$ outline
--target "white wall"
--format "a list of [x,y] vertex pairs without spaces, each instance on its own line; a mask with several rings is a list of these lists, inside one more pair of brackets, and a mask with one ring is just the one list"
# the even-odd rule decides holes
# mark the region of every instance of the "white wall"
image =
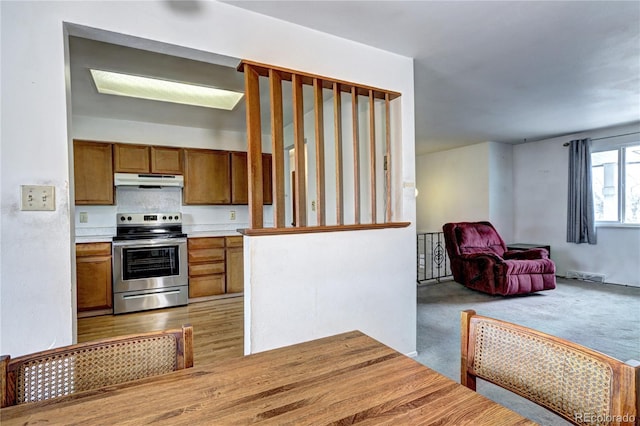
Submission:
[[[405,242],[414,238],[412,229],[405,228],[401,230],[349,231],[336,233],[300,234],[285,239],[278,237],[245,237],[245,243],[249,240],[250,244],[245,246],[245,259],[251,259],[251,265],[244,264],[246,271],[251,274],[251,285],[245,289],[245,298],[249,292],[251,305],[244,308],[250,311],[252,333],[245,335],[245,352],[256,352],[351,330],[358,329],[404,353],[415,352],[415,334],[406,332],[415,327],[415,312],[406,302],[411,300],[415,306],[415,284],[406,285],[407,270],[413,271],[414,247]],[[271,257],[251,256],[250,250],[272,253]],[[390,247],[400,251],[399,256],[391,255]],[[294,265],[306,265],[302,274]]]
[[[395,192],[395,220],[415,221],[414,183],[415,179],[413,69],[412,60],[216,2],[197,2],[198,9],[181,10],[164,1],[94,2],[18,2],[4,1],[0,3],[1,25],[2,142],[1,279],[1,352],[16,355],[74,341],[75,304],[72,244],[74,231],[71,218],[69,148],[71,140],[69,102],[64,21],[227,56],[245,58],[396,91],[403,94],[394,111],[399,146],[394,151],[394,185],[404,190]],[[386,312],[390,323],[377,336],[404,352],[415,351],[415,259],[412,252],[415,243],[414,226],[404,229],[380,231],[368,236],[370,247],[384,247],[386,263],[401,266],[393,278],[396,295],[369,306],[353,327],[369,330],[381,312]],[[280,286],[284,289],[302,283],[319,289],[319,278],[309,279],[308,271],[317,267],[313,256],[301,258],[282,279],[278,279],[279,270],[267,263],[269,246],[301,248],[293,237],[279,236],[261,244],[257,236],[246,241],[247,264],[259,267],[260,273],[247,284],[253,288]],[[30,213],[19,211],[19,186],[25,184],[50,184],[56,187],[56,211]],[[365,265],[368,255],[364,250],[343,273],[368,282],[368,293],[375,294],[390,286],[389,277]],[[281,305],[246,318],[266,327],[253,329],[248,321],[245,327],[250,339],[266,347],[272,346],[279,336],[260,333],[284,314]],[[320,323],[334,316],[341,305],[361,310],[361,295],[356,299],[348,293],[335,295],[335,309],[322,312]],[[324,249],[335,253],[350,244],[349,232],[327,236]],[[267,303],[257,292],[246,304],[260,307]],[[296,310],[308,300],[293,300],[283,308]],[[320,334],[333,330],[327,326],[315,331]]]
[[246,133],[235,132],[153,123],[111,119],[74,115],[72,133],[73,138],[100,141],[184,147],[241,151],[246,151],[247,147],[246,140]]
[[562,144],[573,139],[586,137],[597,138],[606,137],[640,131],[639,124],[570,135],[514,146],[514,176],[515,236],[519,242],[543,242],[551,245],[552,259],[556,262],[557,274],[563,276],[568,269],[602,274],[606,275],[606,282],[636,286],[640,286],[640,227],[597,227],[597,245],[566,243],[566,216],[568,185],[568,149]]
[[489,191],[489,143],[484,143],[418,156],[417,160],[416,179],[419,193],[417,200],[417,229],[422,232],[437,232],[442,230],[443,223],[452,222],[482,220],[487,220],[489,216],[490,201],[487,195]]
[[422,232],[437,232],[442,230],[443,223],[452,222],[490,220],[506,241],[510,241],[513,232],[512,177],[512,146],[491,142],[486,142],[464,147],[417,156],[417,187],[419,191],[417,206],[418,210],[417,229]]
[[489,199],[490,206],[489,217],[491,222],[499,231],[503,239],[507,242],[512,242],[514,228],[513,181],[513,147],[510,145],[492,142],[489,142]]

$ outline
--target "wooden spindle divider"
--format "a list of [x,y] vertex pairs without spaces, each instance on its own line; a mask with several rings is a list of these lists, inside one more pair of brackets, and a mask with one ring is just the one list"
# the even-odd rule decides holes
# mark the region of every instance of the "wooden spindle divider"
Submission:
[[285,197],[284,174],[284,133],[283,110],[282,87],[282,78],[277,70],[269,69],[271,121],[272,153],[272,161],[273,201],[274,226],[277,228],[283,228],[286,226],[285,221]]
[[[378,229],[389,227],[395,228],[409,226],[407,222],[392,222],[391,123],[391,101],[401,95],[398,93],[311,74],[244,60],[240,63],[238,70],[245,73],[245,91],[247,110],[247,123],[249,202],[249,228],[243,232],[247,235],[267,235],[305,232],[333,232],[343,230]],[[264,228],[263,217],[262,133],[261,129],[259,76],[269,78],[271,133],[274,229]],[[315,154],[316,208],[317,226],[307,227],[307,197],[306,188],[307,170],[304,131],[304,108],[303,85],[313,86],[313,104],[315,124]],[[290,81],[292,85],[292,102],[293,146],[295,150],[292,195],[294,202],[294,228],[287,228],[285,222],[285,178],[284,173],[286,157],[284,151],[284,127],[282,81]],[[331,90],[333,99],[336,225],[326,226],[326,174],[324,97],[323,89]],[[359,96],[368,97],[369,104],[368,124],[369,132],[369,182],[371,217],[370,223],[361,223],[361,186],[359,122]],[[377,212],[377,168],[381,162],[376,158],[375,99],[384,99],[385,132],[384,137],[384,192],[385,212],[384,223],[378,223]],[[343,144],[342,93],[350,93],[351,107],[353,164],[344,164]],[[345,173],[353,173],[353,201],[354,225],[345,225]]]
[[325,157],[324,124],[324,114],[323,110],[324,106],[323,89],[322,81],[316,77],[313,82],[314,94],[315,130],[316,158],[316,209],[317,225],[322,226],[326,225],[325,214]]

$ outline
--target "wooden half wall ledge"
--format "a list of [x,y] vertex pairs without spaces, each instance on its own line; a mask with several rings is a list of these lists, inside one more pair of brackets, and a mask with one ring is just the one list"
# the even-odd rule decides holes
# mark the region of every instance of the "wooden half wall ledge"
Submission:
[[237,229],[237,232],[243,235],[250,236],[284,235],[296,234],[315,233],[346,231],[371,230],[391,228],[405,228],[410,226],[411,222],[391,222],[387,223],[367,224],[340,225],[326,226],[297,227],[279,228],[242,229]]

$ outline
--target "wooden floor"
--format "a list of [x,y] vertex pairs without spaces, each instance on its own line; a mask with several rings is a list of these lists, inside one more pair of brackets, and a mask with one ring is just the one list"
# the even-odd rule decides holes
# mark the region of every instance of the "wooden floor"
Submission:
[[192,324],[194,331],[194,364],[197,365],[243,355],[244,335],[244,324],[243,297],[234,297],[203,302],[193,303],[187,306],[143,312],[119,315],[108,315],[78,319],[77,333],[79,343],[102,338],[165,329],[178,328],[185,324]]

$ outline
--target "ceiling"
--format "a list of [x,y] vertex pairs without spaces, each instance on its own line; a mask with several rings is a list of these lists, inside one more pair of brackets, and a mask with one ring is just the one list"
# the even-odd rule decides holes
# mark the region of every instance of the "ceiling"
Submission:
[[[127,47],[119,44],[73,36],[69,38],[72,105],[74,115],[146,122],[233,131],[246,131],[246,111],[244,102],[240,102],[234,110],[230,111],[118,96],[98,94],[89,69],[120,72],[128,74],[154,77],[167,80],[188,82],[196,84],[244,92],[244,75],[236,70],[235,66],[221,65],[207,62],[208,58],[197,60],[149,50],[147,46],[143,49]],[[177,50],[179,54],[187,53]]]
[[[416,129],[416,150],[419,154],[487,141],[518,143],[640,121],[640,2],[584,1],[308,1],[225,1],[232,5],[406,56],[414,58]],[[73,113],[198,127],[244,130],[244,105],[232,112],[99,95],[88,78],[88,67],[92,62],[105,69],[150,75],[183,81],[189,80],[218,87],[242,88],[243,78],[234,68],[144,51],[122,52],[125,48],[77,38],[71,46]]]

